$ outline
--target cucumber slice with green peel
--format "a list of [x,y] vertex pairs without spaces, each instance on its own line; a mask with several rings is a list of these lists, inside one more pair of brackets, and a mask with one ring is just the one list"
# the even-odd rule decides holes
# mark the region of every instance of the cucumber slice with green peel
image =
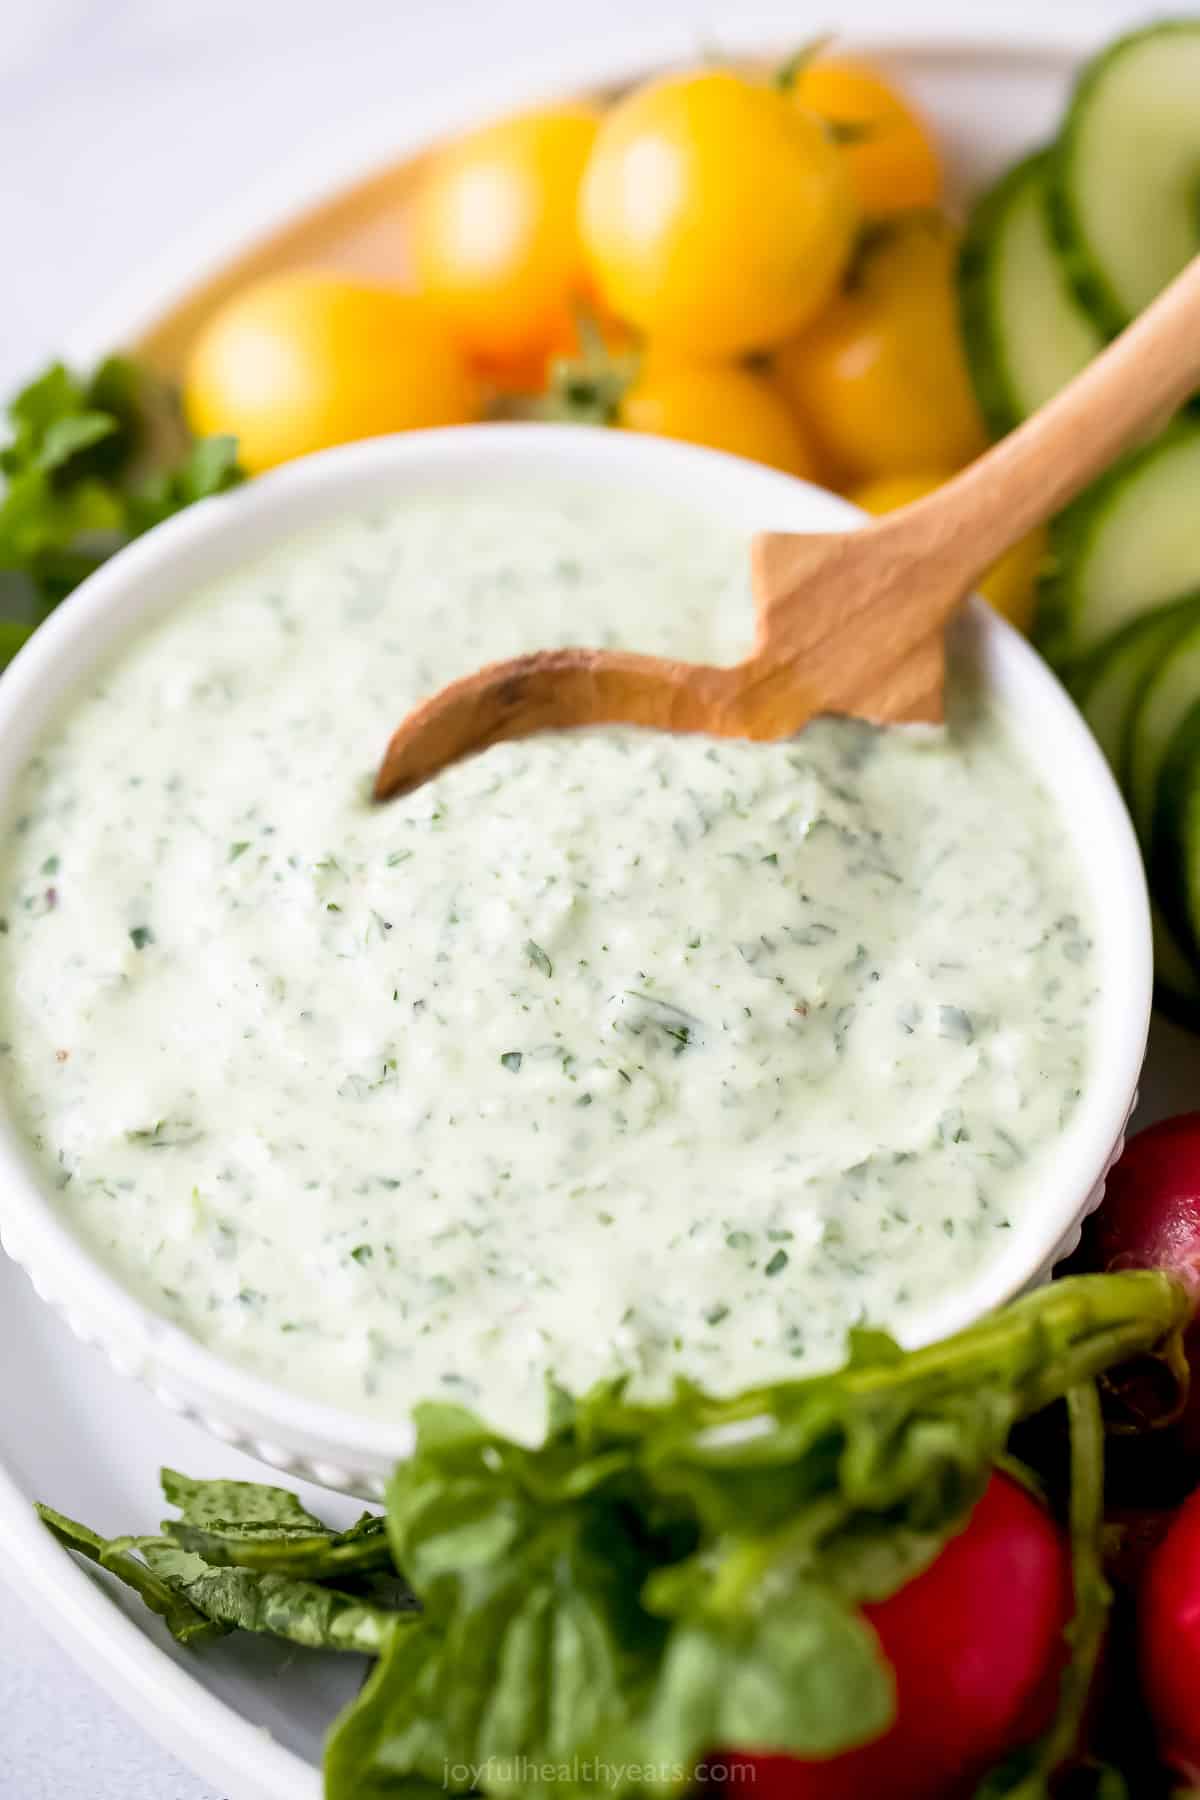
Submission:
[[1135,827],[1144,847],[1151,847],[1156,818],[1159,783],[1177,735],[1200,697],[1200,626],[1192,626],[1166,651],[1158,668],[1145,685],[1129,725],[1129,761],[1127,775],[1127,797]]
[[1200,697],[1195,697],[1173,734],[1159,774],[1155,793],[1151,841],[1150,872],[1161,913],[1185,952],[1193,958],[1200,958]]
[[1181,417],[1152,442],[1126,456],[1059,516],[1052,528],[1048,571],[1039,585],[1036,639],[1048,659],[1061,669],[1079,664],[1114,633],[1181,595],[1200,589],[1200,421]]
[[1122,37],[1093,60],[1079,77],[1056,148],[1050,178],[1051,217],[1069,281],[1104,333],[1118,332],[1181,270],[1200,247],[1200,17],[1159,22]]
[[[1128,790],[1136,720],[1143,698],[1176,644],[1189,634],[1200,635],[1200,599],[1198,595],[1157,611],[1120,632],[1089,659],[1071,684],[1071,693],[1123,787]],[[1182,941],[1155,900],[1151,899],[1156,1002],[1164,1013],[1191,1029],[1200,1029],[1200,969],[1184,943],[1192,943],[1189,932]],[[1157,844],[1158,823],[1154,820],[1150,828]],[[1157,871],[1156,888],[1165,878],[1161,868]]]
[[1118,632],[1088,659],[1071,679],[1068,688],[1120,783],[1125,786],[1129,757],[1129,726],[1145,687],[1153,677],[1166,653],[1191,625],[1200,626],[1200,595],[1154,611]]
[[1155,980],[1155,1001],[1162,1011],[1178,1023],[1192,1029],[1200,1029],[1200,973],[1174,935],[1158,907],[1152,901],[1151,912],[1153,936]]
[[1102,346],[1105,338],[1074,293],[1057,252],[1050,224],[1047,191],[1050,152],[1039,152],[1016,165],[973,209],[960,256],[959,287],[963,334],[972,381],[989,430],[998,438],[1031,414],[1079,372]]

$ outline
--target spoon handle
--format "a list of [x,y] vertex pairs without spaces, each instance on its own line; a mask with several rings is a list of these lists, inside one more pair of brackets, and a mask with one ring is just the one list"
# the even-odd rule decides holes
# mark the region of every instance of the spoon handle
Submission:
[[1118,454],[1172,413],[1200,386],[1200,259],[1199,255],[1114,342],[1049,402],[941,489],[872,528],[899,559],[920,559],[944,586],[966,592],[992,563],[1026,533],[1056,513],[1114,461]]

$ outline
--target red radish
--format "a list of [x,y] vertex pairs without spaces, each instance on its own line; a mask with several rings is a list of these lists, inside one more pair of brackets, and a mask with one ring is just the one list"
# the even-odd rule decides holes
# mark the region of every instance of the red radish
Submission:
[[[1087,1223],[1079,1260],[1087,1267],[1104,1270],[1149,1266],[1175,1273],[1195,1294],[1200,1288],[1200,1113],[1190,1113],[1159,1122],[1129,1139],[1121,1158],[1108,1177],[1103,1204]],[[1192,1326],[1184,1339],[1189,1363],[1197,1375],[1180,1428],[1185,1449],[1200,1451],[1200,1321]]]
[[1139,1662],[1144,1696],[1155,1723],[1160,1749],[1165,1761],[1189,1783],[1200,1783],[1200,1493],[1198,1489],[1186,1502],[1150,1561],[1139,1594],[1138,1621]]
[[995,1762],[1044,1730],[1055,1712],[1059,1677],[1066,1659],[1064,1632],[1072,1616],[1071,1563],[1068,1541],[1044,1507],[1011,1477],[995,1473],[965,1527],[928,1568],[885,1601],[863,1608],[896,1675],[898,1718],[887,1733],[869,1745],[819,1763],[784,1756],[735,1754],[713,1759],[726,1769],[729,1795],[756,1800],[948,1800],[959,1800]]

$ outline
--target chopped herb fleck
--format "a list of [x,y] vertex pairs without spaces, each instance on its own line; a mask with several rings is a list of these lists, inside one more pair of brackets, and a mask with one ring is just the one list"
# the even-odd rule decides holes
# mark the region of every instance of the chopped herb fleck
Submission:
[[534,940],[528,939],[524,945],[525,953],[531,963],[547,978],[553,976],[553,966],[551,960],[543,949]]
[[939,1009],[939,1035],[944,1038],[953,1039],[968,1044],[972,1043],[975,1035],[974,1026],[971,1016],[962,1008],[952,1005],[942,1005]]
[[158,1119],[151,1126],[127,1130],[125,1136],[129,1143],[153,1149],[173,1147],[186,1147],[199,1141],[203,1133],[194,1127],[191,1121],[184,1119]]

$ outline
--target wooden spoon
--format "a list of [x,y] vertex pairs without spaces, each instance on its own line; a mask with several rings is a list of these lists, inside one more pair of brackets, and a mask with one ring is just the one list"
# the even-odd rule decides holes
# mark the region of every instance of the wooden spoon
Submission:
[[1138,437],[1200,387],[1200,261],[1198,256],[1131,326],[1048,404],[935,494],[860,529],[836,534],[762,533],[752,544],[752,580],[757,626],[753,649],[741,663],[724,668],[614,651],[563,648],[496,663],[451,684],[416,707],[393,735],[375,780],[378,801],[411,791],[450,764],[496,743],[551,729],[618,723],[757,740],[791,737],[816,714],[852,714],[879,723],[940,720],[943,716],[944,626],[982,573],[1017,540],[1058,511]]

